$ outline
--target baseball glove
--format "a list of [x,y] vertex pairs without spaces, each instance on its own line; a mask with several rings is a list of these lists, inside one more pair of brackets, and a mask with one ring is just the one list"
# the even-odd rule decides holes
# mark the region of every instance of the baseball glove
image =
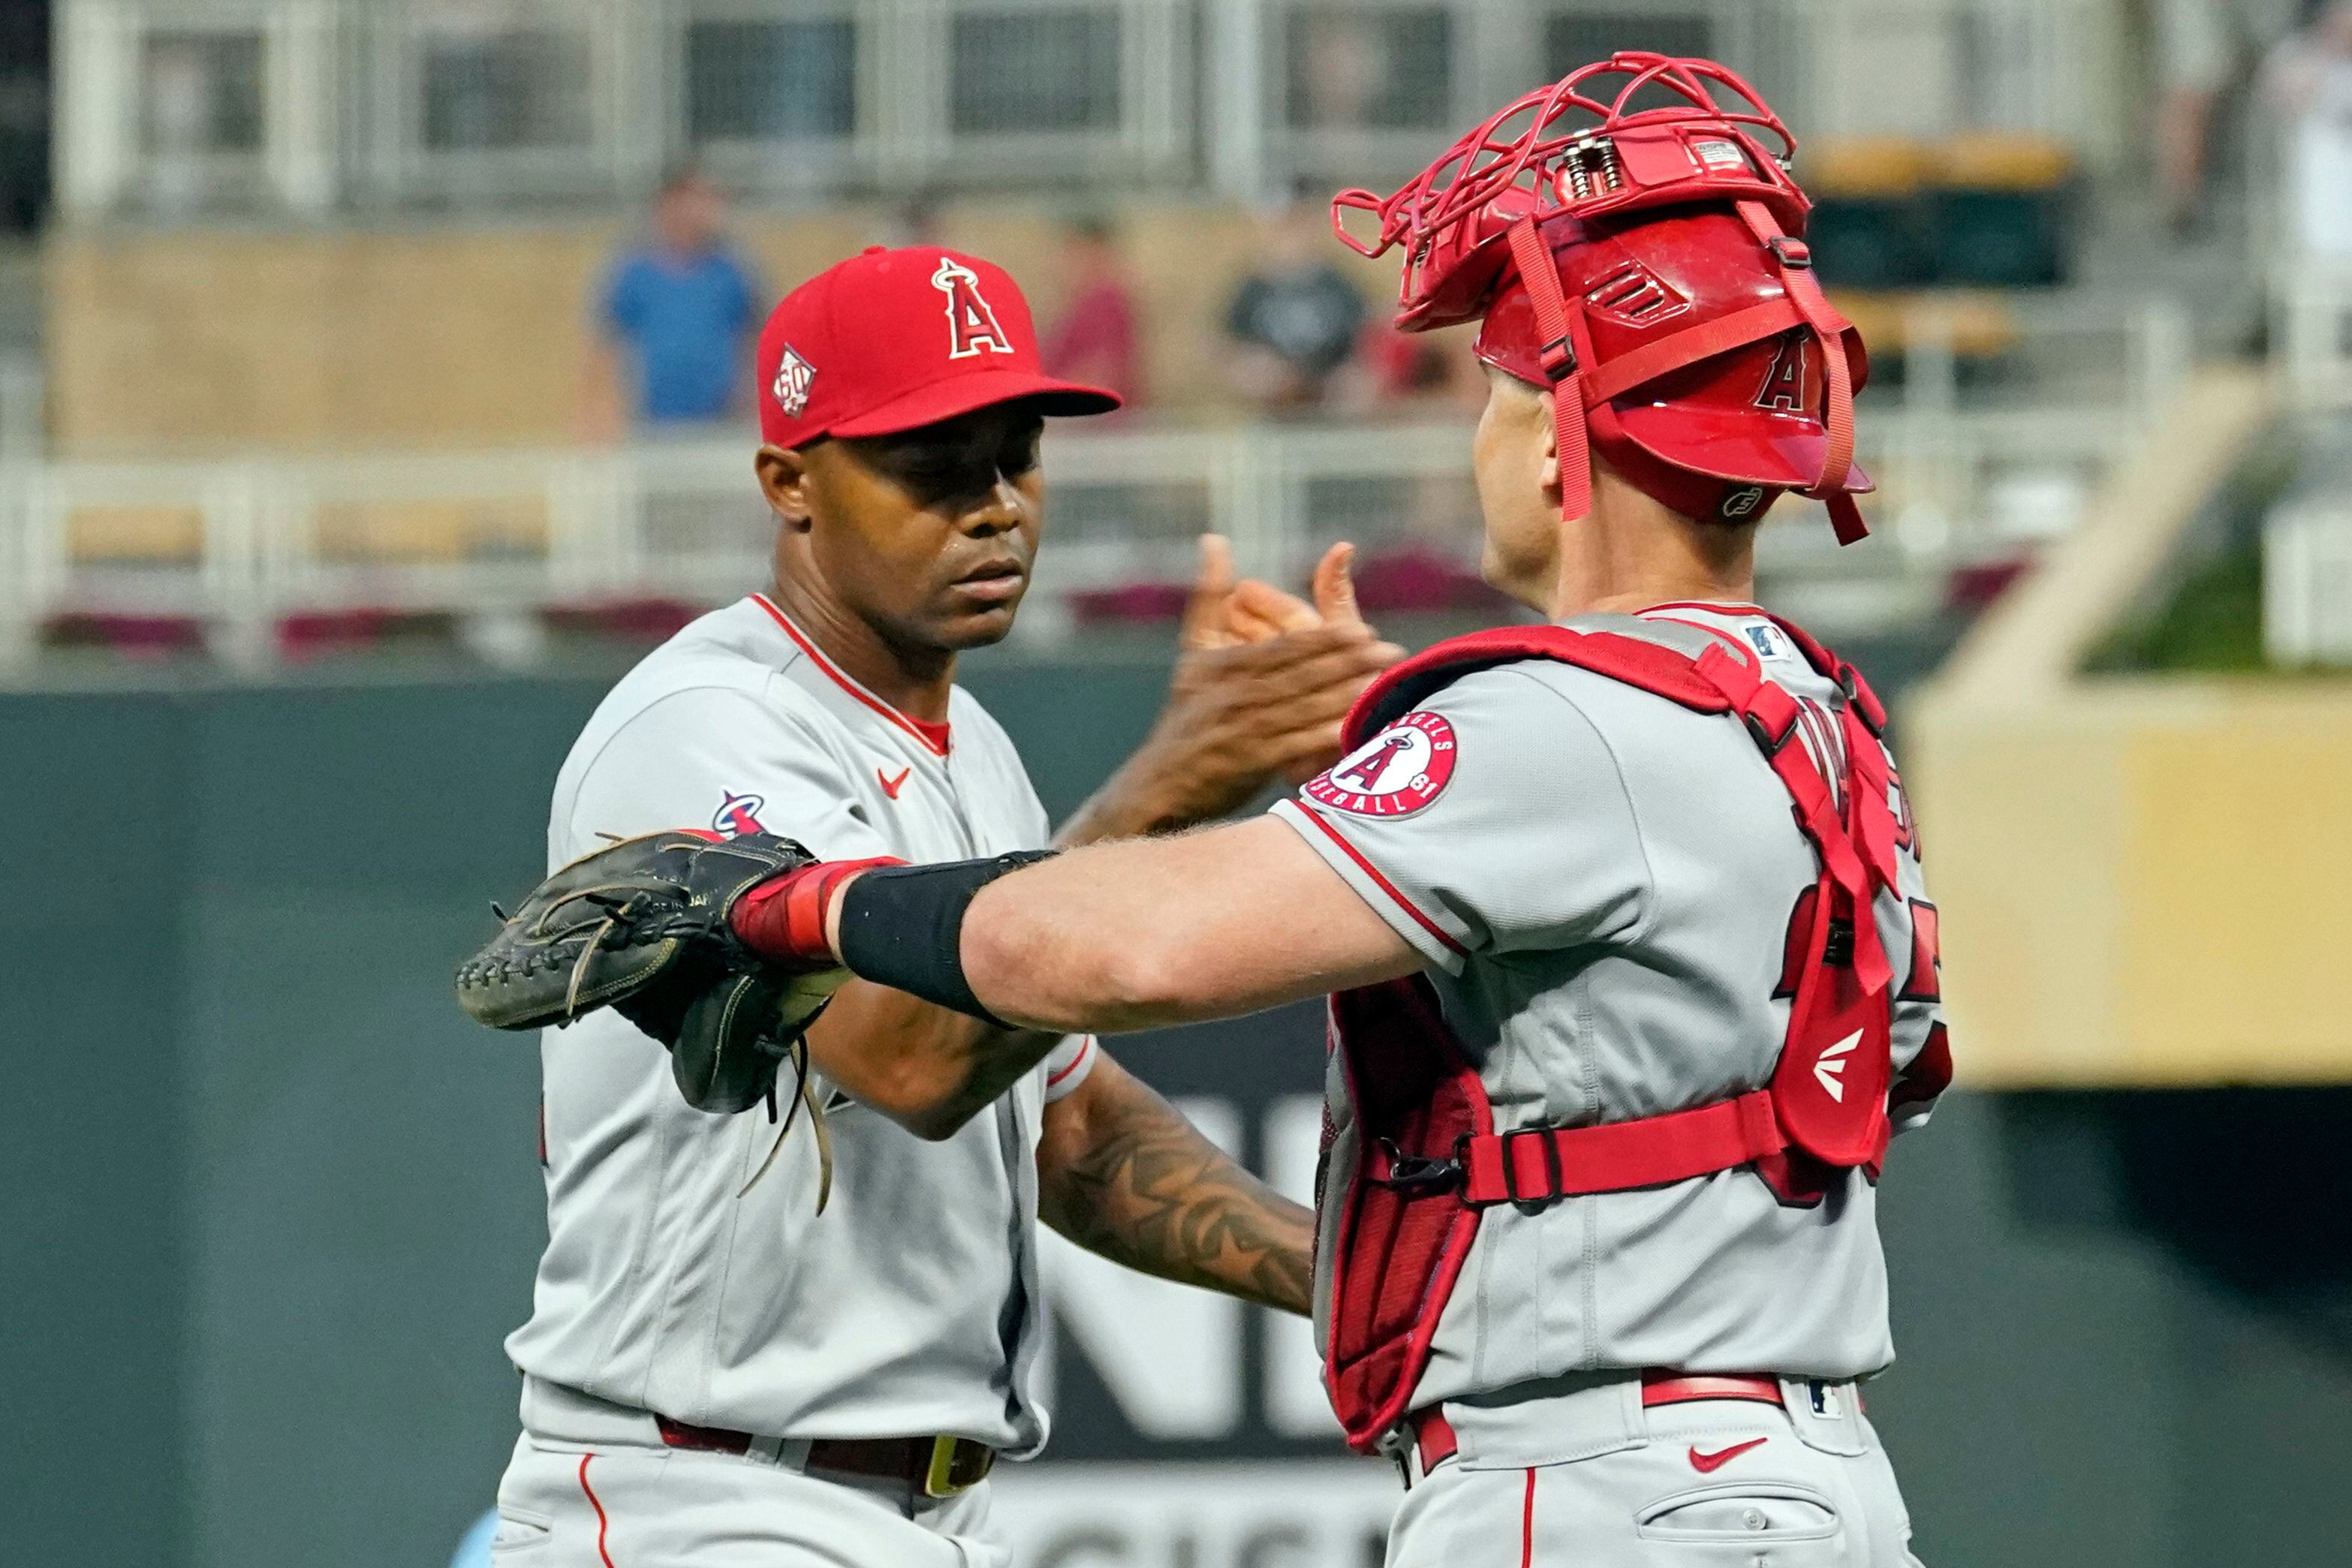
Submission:
[[793,973],[757,956],[734,935],[728,917],[737,899],[760,883],[814,862],[815,857],[795,841],[761,832],[720,841],[681,830],[619,841],[551,874],[510,915],[492,905],[504,923],[498,936],[456,972],[458,1002],[478,1022],[509,1030],[559,1025],[608,1005],[669,1049],[677,1084],[688,1103],[705,1112],[732,1113],[772,1100],[779,1067],[790,1059],[804,1089],[807,1067],[801,1037],[848,974],[839,969]]

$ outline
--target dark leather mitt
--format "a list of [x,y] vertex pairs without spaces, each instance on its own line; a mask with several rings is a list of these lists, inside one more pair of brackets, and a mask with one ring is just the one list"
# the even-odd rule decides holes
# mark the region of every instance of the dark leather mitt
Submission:
[[761,832],[720,841],[680,830],[619,841],[556,872],[530,894],[489,944],[458,967],[455,980],[459,1003],[476,1021],[504,1030],[537,1030],[610,1005],[670,1050],[677,1083],[689,1104],[714,1113],[737,1113],[770,1098],[780,1065],[847,974],[837,968],[796,972],[755,955],[735,936],[728,918],[736,900],[755,885],[815,861],[799,842]]

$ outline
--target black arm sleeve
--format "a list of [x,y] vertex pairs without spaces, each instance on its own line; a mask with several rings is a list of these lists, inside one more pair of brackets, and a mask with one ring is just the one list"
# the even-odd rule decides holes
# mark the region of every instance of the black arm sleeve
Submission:
[[1029,864],[1052,857],[1050,851],[1027,851],[988,859],[928,865],[881,868],[860,874],[843,894],[838,934],[839,956],[844,966],[861,978],[894,988],[1001,1028],[1012,1028],[990,1013],[976,998],[964,974],[961,958],[961,930],[971,901],[991,882]]

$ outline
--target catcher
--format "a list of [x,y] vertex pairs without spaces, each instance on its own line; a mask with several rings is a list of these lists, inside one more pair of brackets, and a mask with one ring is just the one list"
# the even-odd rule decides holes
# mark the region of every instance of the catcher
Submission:
[[[1371,251],[1403,248],[1402,328],[1475,320],[1492,391],[1474,445],[1490,578],[1547,620],[1442,643],[1382,676],[1349,716],[1350,755],[1262,819],[1181,837],[916,867],[842,867],[763,840],[775,871],[729,900],[656,843],[613,851],[620,936],[556,942],[556,956],[659,995],[682,956],[780,988],[847,971],[968,1014],[1041,1030],[1129,1030],[1234,1014],[1329,991],[1333,1040],[1314,1301],[1329,1395],[1352,1444],[1395,1456],[1409,1488],[1391,1533],[1391,1568],[1482,1563],[1910,1563],[1907,1516],[1857,1388],[1893,1359],[1874,1191],[1892,1132],[1921,1123],[1948,1079],[1935,922],[1878,703],[1853,668],[1751,600],[1757,522],[1790,489],[1823,501],[1842,538],[1859,537],[1851,399],[1865,376],[1860,343],[1813,282],[1788,131],[1737,77],[1713,63],[1624,53],[1507,107],[1396,195],[1342,194],[1337,211],[1378,214]],[[794,999],[761,1025],[787,1036],[808,1002]],[[567,908],[560,883],[533,907]]]

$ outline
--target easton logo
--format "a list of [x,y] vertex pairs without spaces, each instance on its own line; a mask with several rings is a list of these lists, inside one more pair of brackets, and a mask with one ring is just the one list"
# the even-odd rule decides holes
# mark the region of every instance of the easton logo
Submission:
[[797,419],[805,412],[816,369],[793,347],[786,345],[782,351],[778,371],[772,389],[776,401],[786,416]]
[[723,791],[722,803],[712,819],[711,829],[730,838],[765,831],[756,814],[764,805],[764,798],[757,794],[738,795]]
[[1812,1070],[1822,1086],[1833,1101],[1842,1103],[1843,1092],[1843,1074],[1847,1065],[1847,1059],[1860,1043],[1864,1031],[1858,1030],[1831,1045],[1822,1052]]
[[1346,758],[1330,770],[1307,783],[1301,792],[1308,799],[1349,813],[1376,817],[1397,817],[1415,811],[1433,802],[1451,780],[1457,757],[1455,736],[1447,720],[1434,713],[1418,712],[1408,714]]
[[1752,405],[1761,410],[1802,414],[1806,410],[1805,395],[1806,333],[1799,329],[1783,335],[1762,386]]
[[930,282],[947,297],[946,312],[950,329],[950,358],[958,360],[986,352],[1013,353],[1013,346],[979,287],[978,275],[951,257],[943,257]]

